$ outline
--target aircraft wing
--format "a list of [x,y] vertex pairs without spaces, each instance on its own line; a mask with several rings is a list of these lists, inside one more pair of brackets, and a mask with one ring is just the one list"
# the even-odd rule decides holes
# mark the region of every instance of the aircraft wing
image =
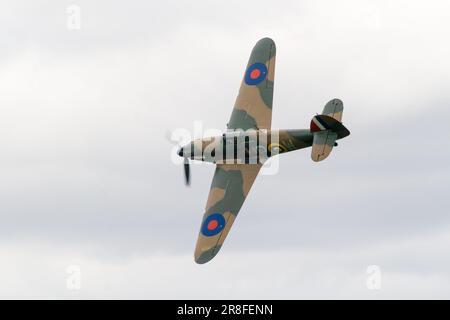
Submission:
[[251,53],[235,104],[231,117],[227,125],[229,130],[238,129],[271,129],[273,92],[274,83],[275,63],[276,47],[274,41],[269,38],[263,38],[257,42]]
[[200,264],[208,262],[218,253],[241,207],[244,202],[259,171],[262,165],[258,164],[237,165],[233,164],[218,164],[215,171],[210,190],[197,242],[195,253],[195,261]]

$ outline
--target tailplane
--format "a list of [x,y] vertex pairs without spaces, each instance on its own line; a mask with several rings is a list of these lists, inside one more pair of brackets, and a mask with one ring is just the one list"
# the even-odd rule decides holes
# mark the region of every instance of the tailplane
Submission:
[[337,99],[333,99],[325,105],[322,115],[315,115],[311,121],[310,128],[311,133],[313,133],[313,140],[311,157],[313,161],[318,162],[323,160],[328,157],[332,150],[333,146],[337,145],[336,140],[346,137],[350,134],[349,130],[342,124],[343,104],[341,100]]
[[342,122],[343,106],[343,102],[339,99],[331,99],[325,106],[323,110],[322,115],[326,115],[331,117],[335,119],[340,122]]

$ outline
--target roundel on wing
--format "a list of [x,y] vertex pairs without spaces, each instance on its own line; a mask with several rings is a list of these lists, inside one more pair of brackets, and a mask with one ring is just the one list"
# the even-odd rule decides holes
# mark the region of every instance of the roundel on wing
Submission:
[[205,236],[210,237],[218,234],[222,231],[226,224],[225,219],[222,214],[218,213],[214,213],[210,215],[209,215],[204,221],[201,228],[201,233]]
[[268,71],[266,65],[262,63],[257,62],[257,63],[252,64],[247,70],[245,74],[244,80],[247,85],[256,85],[263,81],[266,77],[268,73]]

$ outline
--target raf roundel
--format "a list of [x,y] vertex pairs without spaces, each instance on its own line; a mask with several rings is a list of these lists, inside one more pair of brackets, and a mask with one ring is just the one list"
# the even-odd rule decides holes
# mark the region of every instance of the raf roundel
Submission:
[[225,219],[222,214],[218,213],[214,213],[210,215],[204,220],[204,221],[201,228],[201,233],[205,236],[210,237],[218,234],[222,231],[225,226]]
[[246,71],[244,80],[247,85],[256,85],[260,83],[264,80],[265,80],[268,73],[268,71],[266,65],[262,63],[257,62],[257,63],[252,64]]

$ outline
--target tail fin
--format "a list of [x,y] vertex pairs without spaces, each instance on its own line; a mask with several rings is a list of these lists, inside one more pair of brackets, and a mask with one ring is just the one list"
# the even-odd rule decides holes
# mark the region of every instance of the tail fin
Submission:
[[347,136],[351,133],[341,122],[343,110],[343,104],[341,100],[337,99],[333,99],[325,105],[322,115],[315,115],[311,121],[310,130],[313,134],[313,141],[311,157],[314,162],[321,161],[328,157],[331,152],[336,140]]

